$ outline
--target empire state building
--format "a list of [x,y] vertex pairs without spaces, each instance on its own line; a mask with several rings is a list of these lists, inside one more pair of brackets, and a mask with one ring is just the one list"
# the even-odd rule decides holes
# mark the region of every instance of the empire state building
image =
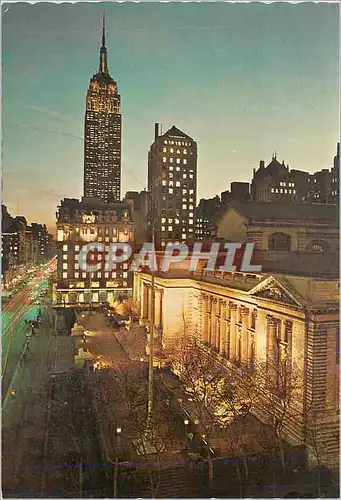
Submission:
[[107,60],[105,19],[103,15],[102,44],[100,51],[100,63],[98,72],[91,78],[86,100],[84,147],[84,197],[99,197],[107,201],[120,201],[121,181],[121,149],[122,119],[120,107],[120,96],[118,92],[117,83],[109,74]]

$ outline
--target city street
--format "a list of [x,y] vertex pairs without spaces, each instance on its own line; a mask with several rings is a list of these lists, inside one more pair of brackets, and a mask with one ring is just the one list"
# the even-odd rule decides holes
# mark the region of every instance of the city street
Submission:
[[20,366],[20,360],[25,348],[27,337],[24,335],[30,331],[25,321],[34,320],[37,316],[39,309],[43,308],[39,303],[39,293],[48,288],[48,279],[55,267],[55,261],[51,261],[51,265],[43,271],[39,271],[33,279],[4,306],[2,317],[2,402],[6,398],[8,391],[12,388],[15,381],[15,375]]

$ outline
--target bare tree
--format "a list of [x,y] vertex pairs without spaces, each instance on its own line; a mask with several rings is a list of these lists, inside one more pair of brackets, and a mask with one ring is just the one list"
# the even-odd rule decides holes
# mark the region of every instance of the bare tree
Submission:
[[209,480],[212,481],[214,472],[213,467],[211,441],[214,435],[219,435],[220,430],[229,425],[236,416],[249,411],[249,406],[246,401],[243,392],[238,385],[236,380],[231,377],[225,367],[211,359],[206,350],[193,338],[183,337],[180,341],[172,357],[173,369],[184,385],[186,392],[190,395],[193,402],[195,417],[199,420],[204,439],[206,444],[209,469]]
[[256,387],[260,400],[264,405],[266,414],[271,417],[270,425],[273,430],[279,453],[283,472],[286,472],[286,465],[283,446],[283,437],[287,429],[290,425],[300,414],[300,404],[296,405],[298,396],[302,389],[302,375],[296,365],[292,363],[285,357],[281,359],[273,360],[269,360],[265,363],[260,363],[255,366],[255,375]]

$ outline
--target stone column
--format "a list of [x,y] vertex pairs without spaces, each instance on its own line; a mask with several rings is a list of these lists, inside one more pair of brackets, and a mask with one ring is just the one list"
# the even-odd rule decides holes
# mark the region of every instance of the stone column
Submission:
[[210,296],[208,298],[208,330],[207,328],[208,336],[208,340],[207,340],[209,344],[212,344],[212,304],[212,300]]
[[212,303],[211,322],[211,332],[212,330],[211,339],[211,345],[215,348],[216,348],[217,336],[217,319],[216,315],[217,309],[217,299],[213,298],[215,299],[212,299]]
[[207,295],[203,294],[202,297],[202,310],[201,325],[202,323],[201,332],[201,340],[204,342],[208,342],[208,299]]
[[249,338],[248,331],[249,313],[249,309],[244,307],[243,306],[241,312],[242,316],[242,320],[241,339],[241,363],[246,364],[248,364],[249,360]]
[[237,338],[236,323],[237,305],[233,303],[229,303],[230,311],[230,315],[231,313],[230,320],[230,358],[232,362],[236,362],[237,344]]
[[270,384],[274,386],[276,375],[276,369],[278,357],[276,354],[276,347],[277,341],[276,337],[277,321],[273,316],[267,314],[267,356],[266,354],[268,374],[272,379]]
[[148,288],[146,284],[144,282],[143,284],[143,318],[148,318]]
[[152,290],[150,285],[148,285],[148,310],[147,317],[149,321],[151,321],[152,311]]
[[160,327],[161,313],[161,290],[157,289],[155,289],[155,327],[158,328]]
[[226,352],[226,302],[222,300],[220,302],[220,339],[219,350],[220,354],[224,355]]

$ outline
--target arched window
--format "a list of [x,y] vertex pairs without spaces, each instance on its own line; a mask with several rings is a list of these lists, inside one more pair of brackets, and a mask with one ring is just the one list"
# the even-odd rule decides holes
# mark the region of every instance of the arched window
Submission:
[[306,250],[309,252],[321,253],[326,252],[330,249],[329,248],[326,242],[322,240],[314,240],[308,245]]
[[291,247],[291,240],[290,236],[284,233],[274,233],[269,236],[268,245],[269,250],[273,250],[290,251]]

